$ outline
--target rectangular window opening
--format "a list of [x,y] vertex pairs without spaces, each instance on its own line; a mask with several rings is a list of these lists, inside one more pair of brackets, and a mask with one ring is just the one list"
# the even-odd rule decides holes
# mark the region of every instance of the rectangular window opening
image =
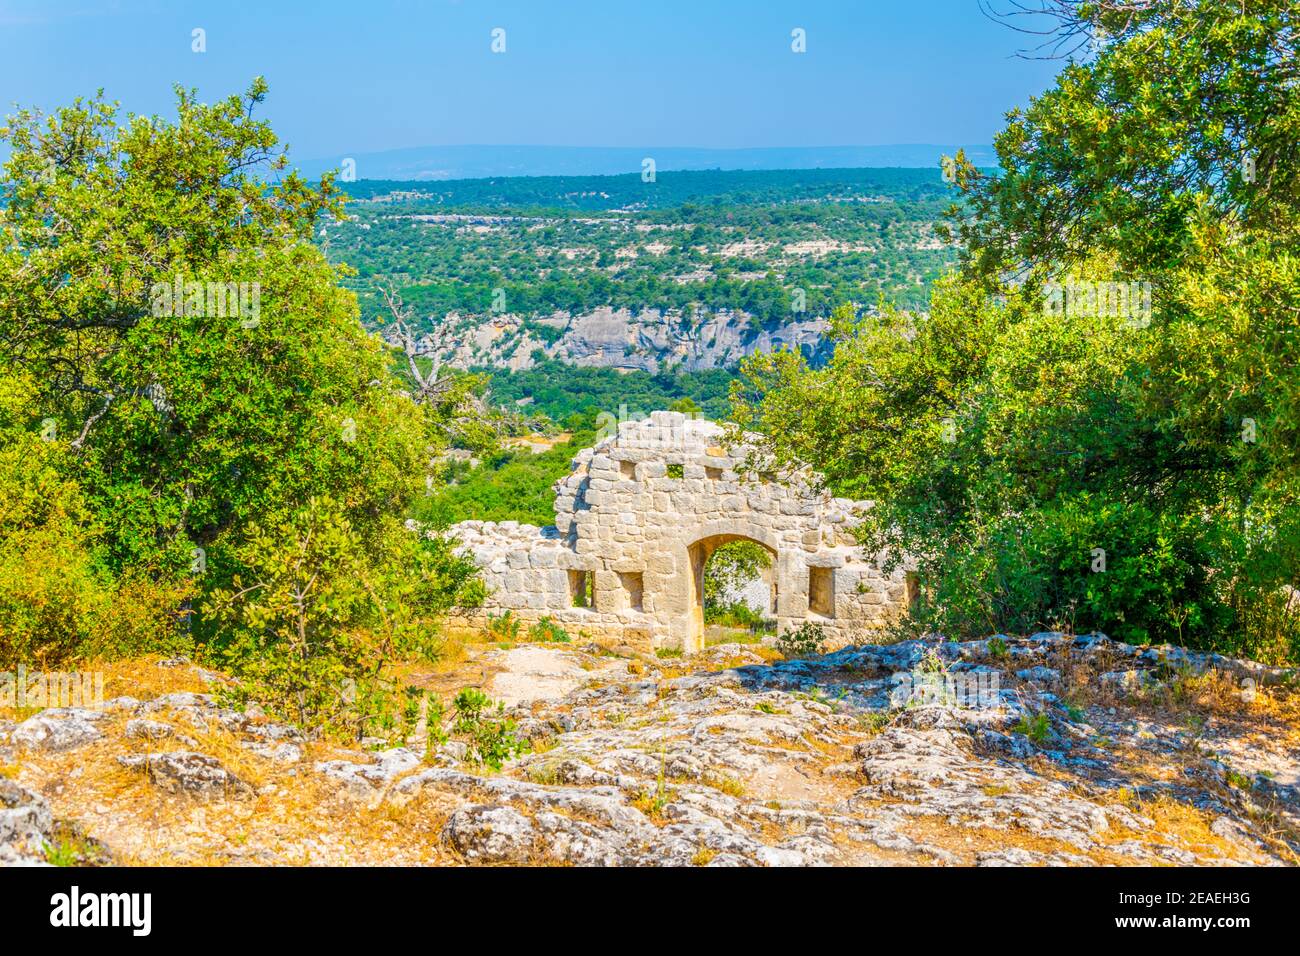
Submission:
[[905,596],[907,607],[911,610],[915,611],[919,603],[921,596],[920,580],[919,575],[915,572],[907,572],[905,578]]
[[629,609],[636,611],[643,611],[644,581],[642,572],[619,572],[620,580],[627,596]]
[[591,571],[575,570],[568,570],[570,592],[573,606],[577,608],[595,609],[594,575]]
[[811,612],[828,618],[834,617],[834,568],[812,567],[809,571],[809,608]]

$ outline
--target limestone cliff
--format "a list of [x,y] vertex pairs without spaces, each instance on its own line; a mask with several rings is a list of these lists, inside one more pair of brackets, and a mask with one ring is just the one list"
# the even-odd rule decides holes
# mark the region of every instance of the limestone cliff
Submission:
[[606,307],[575,315],[563,311],[533,320],[510,314],[485,316],[448,315],[445,321],[455,329],[455,334],[426,335],[417,342],[420,353],[457,368],[480,366],[526,369],[535,364],[534,353],[540,350],[546,357],[582,366],[600,366],[656,372],[673,365],[687,371],[734,366],[745,355],[787,347],[804,350],[815,358],[828,354],[827,319],[809,316],[774,327],[758,327],[746,313],[727,311],[686,315],[649,309],[637,312]]

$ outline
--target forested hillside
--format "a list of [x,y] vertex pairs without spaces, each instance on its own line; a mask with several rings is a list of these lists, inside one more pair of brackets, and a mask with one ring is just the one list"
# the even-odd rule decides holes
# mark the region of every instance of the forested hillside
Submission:
[[[444,324],[451,313],[468,330],[494,314],[534,319],[560,312],[574,315],[599,308],[710,314],[724,309],[745,314],[755,327],[828,314],[837,305],[850,300],[874,307],[881,298],[910,307],[922,306],[930,283],[954,260],[953,251],[936,238],[933,227],[955,194],[941,178],[936,155],[934,170],[827,170],[661,173],[648,183],[641,176],[512,178],[436,183],[353,182],[344,187],[353,198],[345,221],[325,225],[319,237],[333,260],[352,265],[365,319],[375,321],[383,314],[375,289],[381,284],[395,285],[429,329]],[[531,324],[540,337],[557,337],[563,329]]]
[[603,413],[618,417],[621,407],[628,416],[643,417],[653,410],[687,407],[714,419],[725,419],[729,412],[728,397],[734,373],[724,370],[708,370],[691,373],[669,372],[653,374],[642,372],[619,372],[612,369],[575,367],[552,361],[544,361],[524,371],[487,370],[490,395],[502,404],[541,413],[555,423],[571,428],[581,428],[593,422],[596,416]]

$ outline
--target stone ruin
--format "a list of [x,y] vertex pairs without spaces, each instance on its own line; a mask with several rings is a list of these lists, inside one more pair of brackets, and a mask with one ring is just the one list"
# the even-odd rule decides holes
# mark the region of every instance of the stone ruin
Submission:
[[830,647],[867,642],[901,610],[909,596],[905,571],[882,572],[883,556],[865,557],[851,532],[867,503],[832,497],[818,488],[810,468],[760,475],[741,467],[752,447],[724,448],[724,430],[715,423],[672,412],[654,412],[649,419],[619,423],[617,432],[574,457],[571,473],[556,483],[555,524],[544,528],[513,522],[461,522],[450,529],[480,566],[489,594],[483,607],[462,614],[453,624],[481,626],[489,616],[511,611],[525,628],[548,617],[573,635],[645,653],[664,647],[691,653],[704,648],[703,592],[706,561],[720,545],[742,539],[758,543],[771,554],[769,617],[775,618],[779,633],[813,620],[825,629]]

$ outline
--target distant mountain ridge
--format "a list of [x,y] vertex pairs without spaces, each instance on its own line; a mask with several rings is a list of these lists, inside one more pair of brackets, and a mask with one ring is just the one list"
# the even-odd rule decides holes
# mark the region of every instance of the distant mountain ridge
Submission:
[[867,146],[726,148],[666,147],[591,147],[466,145],[418,147],[307,160],[295,165],[306,175],[315,177],[328,170],[340,168],[345,159],[354,160],[356,179],[377,180],[434,181],[512,176],[614,175],[641,171],[644,158],[652,158],[658,171],[722,169],[727,170],[762,170],[840,168],[938,168],[940,157],[964,149],[975,166],[996,166],[996,155],[990,145],[899,144]]

